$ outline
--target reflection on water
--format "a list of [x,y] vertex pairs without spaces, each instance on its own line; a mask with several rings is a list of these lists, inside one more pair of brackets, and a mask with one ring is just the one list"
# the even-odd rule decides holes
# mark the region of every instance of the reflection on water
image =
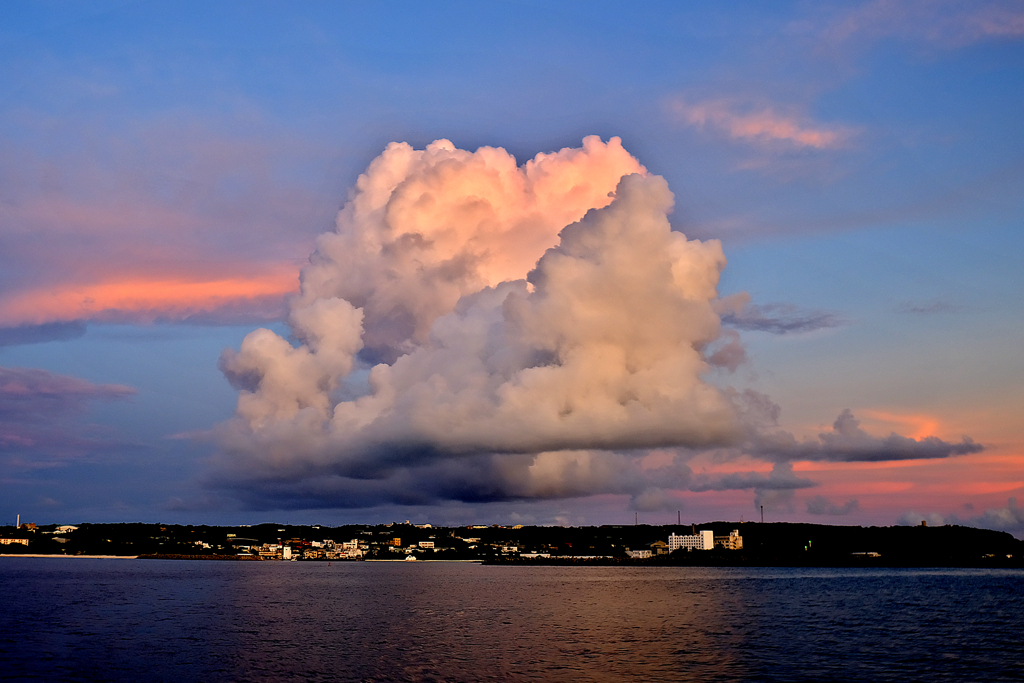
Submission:
[[4,558],[0,560],[0,678],[11,680],[122,681],[534,681],[891,680],[1024,680],[1024,571],[936,570],[720,569],[656,567],[503,567],[439,563],[241,563]]

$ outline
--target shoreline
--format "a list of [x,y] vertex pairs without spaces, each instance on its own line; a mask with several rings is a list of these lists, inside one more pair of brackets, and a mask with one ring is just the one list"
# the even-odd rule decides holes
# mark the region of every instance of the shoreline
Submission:
[[26,554],[0,553],[0,558],[15,558],[19,557],[26,558],[55,558],[78,559],[137,559],[139,556],[111,555],[75,555],[53,554]]

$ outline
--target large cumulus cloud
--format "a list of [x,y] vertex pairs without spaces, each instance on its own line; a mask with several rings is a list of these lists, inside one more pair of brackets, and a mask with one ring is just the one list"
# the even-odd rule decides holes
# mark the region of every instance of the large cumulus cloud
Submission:
[[348,203],[338,215],[336,231],[321,235],[310,265],[302,273],[301,295],[292,308],[298,313],[324,299],[338,297],[363,311],[363,356],[388,362],[426,342],[435,319],[452,311],[460,297],[500,283],[522,279],[547,249],[556,245],[560,229],[584,216],[588,210],[607,206],[622,175],[647,172],[622,146],[618,137],[606,143],[594,136],[584,139],[582,148],[539,155],[520,167],[504,149],[484,147],[474,152],[457,149],[448,140],[439,140],[418,151],[404,143],[391,143],[358,180]]
[[[221,356],[220,368],[239,393],[236,417],[219,428],[220,450],[209,479],[256,507],[363,507],[382,503],[417,504],[577,497],[599,493],[628,494],[638,510],[678,505],[670,491],[753,490],[759,499],[791,501],[794,490],[816,485],[794,475],[787,461],[802,458],[875,458],[879,447],[848,420],[813,444],[773,430],[779,408],[760,393],[717,388],[707,379],[715,365],[733,371],[745,358],[737,331],[723,328],[720,316],[741,299],[719,299],[717,288],[726,261],[719,241],[690,240],[669,225],[674,198],[663,178],[648,173],[614,138],[607,143],[590,136],[581,148],[540,155],[521,166],[504,149],[459,150],[443,139],[419,150],[392,143],[359,179],[332,232],[321,236],[290,309],[291,340],[261,328]],[[770,474],[694,475],[686,461],[703,448],[722,448],[776,461]],[[938,445],[926,440],[909,445],[895,435],[881,445],[900,454]],[[656,467],[648,462],[649,449],[664,449]]]
[[[720,336],[720,321],[713,307],[724,256],[718,241],[698,242],[672,231],[667,217],[674,200],[663,178],[650,175],[614,140],[586,139],[583,148],[541,155],[519,168],[504,150],[485,148],[470,154],[440,140],[421,151],[393,144],[368,168],[339,217],[337,230],[321,238],[288,319],[298,346],[264,328],[249,334],[238,351],[225,351],[220,367],[240,392],[237,418],[223,429],[222,472],[270,481],[295,482],[328,475],[357,480],[390,480],[398,470],[460,457],[463,474],[471,457],[521,453],[535,466],[544,452],[625,450],[661,446],[705,446],[729,441],[738,430],[731,401],[702,378],[710,367],[703,351]],[[542,489],[519,482],[506,466],[497,477],[515,495],[546,495]],[[390,360],[360,372],[365,360]],[[551,495],[591,489],[583,484]]]

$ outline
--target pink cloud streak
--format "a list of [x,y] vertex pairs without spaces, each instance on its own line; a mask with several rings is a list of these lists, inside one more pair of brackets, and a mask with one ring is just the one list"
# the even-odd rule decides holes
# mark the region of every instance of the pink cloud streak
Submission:
[[204,314],[228,313],[242,305],[252,317],[273,318],[279,316],[285,296],[298,290],[298,273],[286,267],[277,267],[246,276],[211,279],[185,275],[176,278],[156,277],[123,277],[95,283],[72,283],[41,287],[0,297],[0,327],[68,320],[93,320],[105,322],[151,322],[155,320],[182,320]]
[[779,113],[774,107],[767,105],[745,111],[734,101],[726,99],[711,100],[690,104],[681,98],[671,102],[670,107],[675,116],[684,123],[702,130],[710,129],[733,139],[755,144],[785,143],[798,148],[831,149],[843,147],[852,136],[852,130],[839,126],[824,126],[811,123],[793,114]]

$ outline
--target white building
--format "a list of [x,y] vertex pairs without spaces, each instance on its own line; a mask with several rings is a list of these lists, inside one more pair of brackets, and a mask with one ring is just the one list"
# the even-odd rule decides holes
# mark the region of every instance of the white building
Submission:
[[644,549],[642,550],[628,550],[627,553],[628,556],[633,559],[646,559],[652,557],[652,551],[649,549]]
[[670,534],[668,541],[668,548],[670,553],[680,548],[685,548],[688,550],[709,550],[714,548],[714,536],[712,530],[702,530],[693,535],[682,535]]

